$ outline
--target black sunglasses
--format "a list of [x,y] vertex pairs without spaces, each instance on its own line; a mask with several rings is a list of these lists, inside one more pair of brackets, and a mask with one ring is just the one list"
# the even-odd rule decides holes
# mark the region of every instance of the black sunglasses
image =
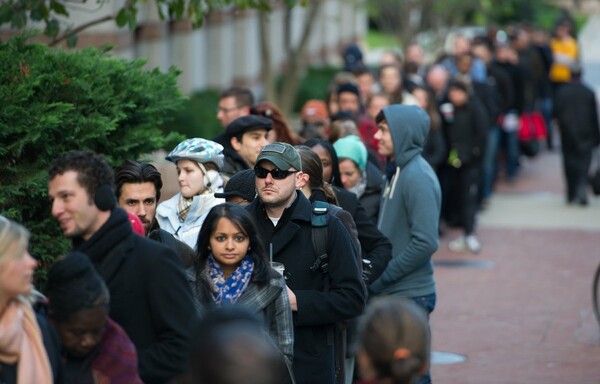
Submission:
[[269,173],[271,174],[272,178],[278,180],[282,180],[286,178],[291,174],[297,173],[299,171],[295,171],[281,170],[277,168],[270,170],[260,167],[255,167],[254,169],[256,177],[263,179],[266,178]]

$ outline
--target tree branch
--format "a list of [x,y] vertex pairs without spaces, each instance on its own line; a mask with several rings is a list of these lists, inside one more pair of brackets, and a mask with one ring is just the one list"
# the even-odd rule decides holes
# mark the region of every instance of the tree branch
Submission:
[[98,24],[115,19],[117,17],[114,15],[107,15],[102,17],[95,20],[90,21],[79,26],[74,29],[67,32],[58,37],[51,41],[48,45],[51,47],[55,46],[59,43],[84,30]]

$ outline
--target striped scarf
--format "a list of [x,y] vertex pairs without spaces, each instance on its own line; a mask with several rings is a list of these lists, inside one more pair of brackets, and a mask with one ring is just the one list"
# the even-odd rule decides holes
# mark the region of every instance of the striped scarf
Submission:
[[182,194],[178,202],[177,213],[179,220],[182,224],[185,220],[190,210],[191,206],[193,202],[193,197],[191,198],[185,198]]

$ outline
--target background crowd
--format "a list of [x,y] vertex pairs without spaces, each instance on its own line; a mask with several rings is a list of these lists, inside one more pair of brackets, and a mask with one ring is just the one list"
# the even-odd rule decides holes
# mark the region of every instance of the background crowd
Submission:
[[32,275],[37,263],[28,253],[28,231],[0,215],[0,377],[2,382],[151,383],[179,382],[222,383],[276,383],[429,382],[430,338],[428,318],[435,307],[436,295],[432,257],[447,226],[463,228],[463,235],[447,244],[452,251],[478,253],[482,246],[476,235],[476,216],[488,204],[498,178],[517,179],[523,156],[534,156],[544,147],[553,151],[560,136],[566,184],[566,204],[588,204],[587,177],[593,149],[600,144],[596,97],[580,81],[577,44],[570,19],[559,20],[553,33],[521,25],[475,37],[453,36],[451,51],[426,62],[426,53],[418,43],[409,44],[403,53],[386,52],[375,70],[364,64],[361,49],[353,44],[344,51],[345,68],[330,81],[326,100],[310,100],[301,108],[301,127],[292,127],[275,103],[257,102],[250,89],[232,88],[221,93],[217,115],[224,132],[215,138],[190,138],[181,142],[166,156],[177,170],[178,193],[161,201],[162,177],[154,165],[130,159],[113,170],[102,156],[88,151],[72,151],[55,160],[47,173],[51,212],[66,237],[72,240],[72,250],[50,267],[45,297],[32,290]]

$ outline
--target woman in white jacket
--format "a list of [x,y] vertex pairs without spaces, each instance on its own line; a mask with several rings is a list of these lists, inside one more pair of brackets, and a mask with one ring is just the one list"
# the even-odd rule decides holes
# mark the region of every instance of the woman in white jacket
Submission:
[[192,138],[179,143],[168,155],[166,159],[176,164],[180,192],[158,205],[156,217],[160,227],[172,234],[179,240],[184,242],[195,250],[199,231],[206,216],[212,207],[226,201],[213,196],[215,192],[222,192],[224,183],[219,171],[223,164],[222,146],[215,142],[200,138]]

